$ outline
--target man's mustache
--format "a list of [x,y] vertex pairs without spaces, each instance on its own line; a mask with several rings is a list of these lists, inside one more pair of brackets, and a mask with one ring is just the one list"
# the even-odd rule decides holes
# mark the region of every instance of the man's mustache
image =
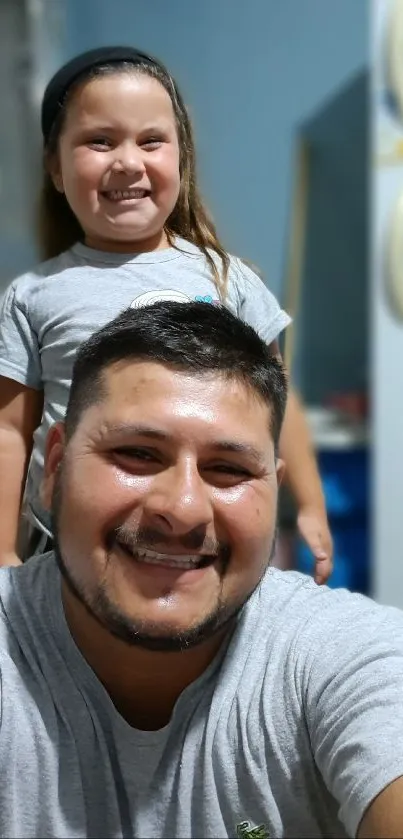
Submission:
[[162,553],[166,550],[172,552],[179,549],[190,551],[194,551],[212,556],[219,556],[229,552],[229,546],[206,535],[204,527],[195,529],[184,535],[177,536],[173,540],[154,528],[140,527],[136,531],[126,525],[121,525],[111,533],[109,542],[117,541],[127,546],[130,551],[153,549]]

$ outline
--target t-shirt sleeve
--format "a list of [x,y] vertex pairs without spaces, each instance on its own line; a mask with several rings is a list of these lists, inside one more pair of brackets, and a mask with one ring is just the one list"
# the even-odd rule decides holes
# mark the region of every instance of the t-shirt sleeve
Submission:
[[14,380],[24,385],[38,390],[42,389],[42,382],[41,363],[38,338],[30,322],[26,308],[19,298],[17,291],[17,281],[9,286],[2,300],[0,312],[0,375]]
[[280,306],[276,298],[269,290],[257,274],[238,258],[233,258],[231,262],[236,278],[238,297],[238,316],[254,328],[263,340],[270,345],[291,322],[291,318]]
[[330,792],[340,805],[339,818],[350,836],[355,837],[362,818],[369,805],[384,788],[403,774],[403,613],[396,609],[378,606],[365,598],[340,592],[332,607],[322,612],[321,625],[313,619],[311,636],[305,639],[310,652],[307,659],[310,663],[306,695],[306,715],[316,763]]

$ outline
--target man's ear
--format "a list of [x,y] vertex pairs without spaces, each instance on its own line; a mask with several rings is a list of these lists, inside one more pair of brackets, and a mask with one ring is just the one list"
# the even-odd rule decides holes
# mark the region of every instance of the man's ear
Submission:
[[65,437],[64,424],[61,422],[57,422],[49,430],[46,440],[44,461],[44,472],[40,492],[42,504],[46,510],[50,511],[52,504],[53,495],[56,476],[62,461],[65,449]]
[[277,458],[276,461],[276,472],[277,476],[278,486],[280,486],[284,478],[285,470],[286,468],[285,463],[281,458]]

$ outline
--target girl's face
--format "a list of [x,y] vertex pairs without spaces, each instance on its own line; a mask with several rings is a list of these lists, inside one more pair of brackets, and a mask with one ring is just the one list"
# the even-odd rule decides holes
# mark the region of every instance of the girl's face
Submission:
[[153,250],[168,245],[163,228],[177,201],[180,185],[179,162],[179,146],[174,113],[169,95],[157,80],[139,73],[117,73],[86,82],[74,94],[68,106],[64,125],[59,139],[58,152],[52,163],[52,176],[55,187],[64,194],[84,232],[86,245],[100,250],[119,251]]

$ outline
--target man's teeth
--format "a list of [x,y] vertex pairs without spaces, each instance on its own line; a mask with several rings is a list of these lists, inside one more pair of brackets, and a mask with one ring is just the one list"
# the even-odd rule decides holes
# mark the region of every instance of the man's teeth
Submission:
[[143,198],[148,194],[146,190],[142,189],[132,189],[128,190],[112,190],[105,193],[108,199],[117,201],[120,200],[135,199],[139,199]]
[[148,564],[162,564],[166,566],[182,568],[194,568],[198,566],[203,558],[199,555],[180,555],[164,554],[149,550],[140,549],[134,551],[134,555],[137,561]]

